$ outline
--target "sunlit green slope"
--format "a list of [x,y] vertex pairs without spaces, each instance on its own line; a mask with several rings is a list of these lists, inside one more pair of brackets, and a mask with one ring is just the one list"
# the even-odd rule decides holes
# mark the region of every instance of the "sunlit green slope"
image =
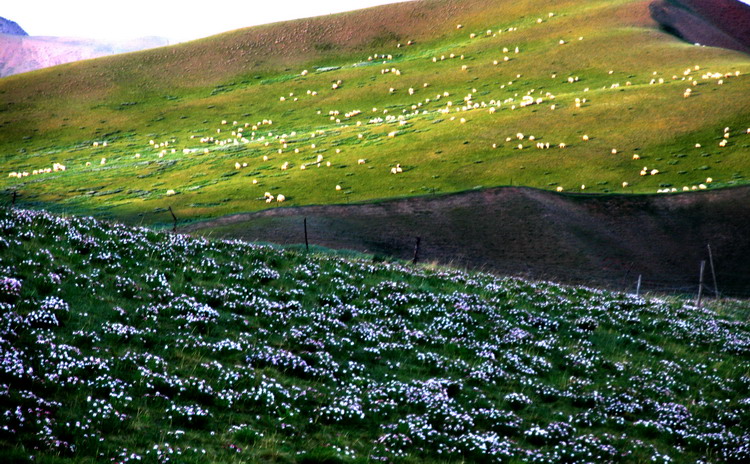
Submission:
[[[350,202],[514,184],[563,191],[649,193],[715,188],[746,183],[750,157],[750,57],[736,52],[684,43],[660,31],[648,15],[648,2],[624,0],[571,1],[427,0],[246,29],[171,47],[67,65],[0,80],[0,118],[1,188],[19,191],[18,202],[66,211],[104,214],[130,221],[162,221],[153,212],[171,206],[183,218],[203,218],[282,205],[296,205]],[[53,162],[65,165],[65,171],[33,172],[53,168]]]

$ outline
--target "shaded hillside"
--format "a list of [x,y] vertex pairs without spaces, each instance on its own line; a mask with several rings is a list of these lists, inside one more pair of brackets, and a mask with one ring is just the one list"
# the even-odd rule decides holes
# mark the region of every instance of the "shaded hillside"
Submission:
[[570,282],[591,283],[632,290],[639,274],[643,275],[644,289],[694,292],[697,288],[699,262],[708,258],[706,245],[711,244],[721,291],[750,295],[750,187],[667,197],[562,195],[526,188],[499,188],[446,196],[424,197],[368,204],[275,209],[252,214],[236,215],[182,227],[184,231],[219,237],[287,244],[304,242],[302,219],[307,217],[310,240],[313,244],[412,259],[416,236],[421,237],[420,259],[490,270]]
[[750,6],[737,0],[656,0],[650,6],[651,13],[655,20],[666,30],[691,43],[699,43],[704,45],[727,48],[750,53]]
[[167,38],[151,37],[120,41],[109,41],[79,38],[53,37],[41,37],[21,35],[0,34],[0,77],[4,77],[58,65],[82,60],[164,46],[168,44]]

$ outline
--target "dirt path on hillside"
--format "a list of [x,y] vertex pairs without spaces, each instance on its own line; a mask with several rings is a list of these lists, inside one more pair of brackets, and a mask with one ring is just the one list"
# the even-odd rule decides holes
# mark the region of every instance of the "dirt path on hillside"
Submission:
[[327,247],[411,259],[416,237],[421,237],[420,260],[489,270],[494,272],[625,289],[633,288],[639,274],[643,275],[644,289],[696,291],[700,261],[708,258],[706,244],[711,244],[720,290],[737,294],[750,294],[750,191],[748,187],[662,196],[605,196],[555,193],[527,188],[508,187],[441,196],[421,197],[362,204],[274,208],[266,211],[228,216],[183,227],[181,232],[284,244],[304,243],[303,218],[307,218],[310,243]]

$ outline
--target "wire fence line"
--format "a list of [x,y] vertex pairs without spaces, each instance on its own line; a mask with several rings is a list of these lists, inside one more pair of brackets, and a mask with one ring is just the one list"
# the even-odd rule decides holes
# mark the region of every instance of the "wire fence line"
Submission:
[[[553,257],[546,261],[530,261],[526,255],[507,250],[501,258],[494,260],[482,259],[481,254],[468,252],[458,244],[438,254],[430,252],[442,247],[405,234],[393,235],[347,234],[342,231],[327,240],[321,240],[321,246],[337,249],[350,249],[372,255],[375,260],[390,257],[411,261],[418,253],[420,262],[429,262],[472,270],[489,272],[497,275],[558,282],[630,293],[651,293],[696,296],[701,288],[704,297],[713,298],[721,296],[736,298],[750,298],[750,272],[727,272],[718,267],[715,282],[712,273],[708,273],[701,287],[699,283],[698,262],[696,262],[694,276],[684,272],[655,276],[653,271],[639,268],[637,263],[603,256],[600,261],[606,265],[585,265],[580,263],[572,265],[555,264]],[[283,245],[304,244],[308,240],[306,227],[303,234],[301,218],[299,237],[288,240],[279,240]],[[6,191],[1,206],[10,208],[15,206],[16,196],[10,191]],[[173,224],[170,229],[177,232],[177,219],[172,211]],[[310,242],[315,244],[315,232],[310,235]],[[422,242],[415,251],[415,240]],[[267,241],[257,236],[258,241]]]

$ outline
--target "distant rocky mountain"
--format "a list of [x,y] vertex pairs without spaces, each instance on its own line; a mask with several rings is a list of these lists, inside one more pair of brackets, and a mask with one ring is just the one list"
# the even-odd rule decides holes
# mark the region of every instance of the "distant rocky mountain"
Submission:
[[140,50],[168,45],[168,39],[159,37],[146,37],[123,41],[108,41],[80,38],[29,36],[19,25],[12,21],[0,17],[0,77],[21,73],[56,65],[108,55],[131,52]]
[[29,35],[15,22],[2,17],[0,17],[0,34],[14,35],[25,36]]

